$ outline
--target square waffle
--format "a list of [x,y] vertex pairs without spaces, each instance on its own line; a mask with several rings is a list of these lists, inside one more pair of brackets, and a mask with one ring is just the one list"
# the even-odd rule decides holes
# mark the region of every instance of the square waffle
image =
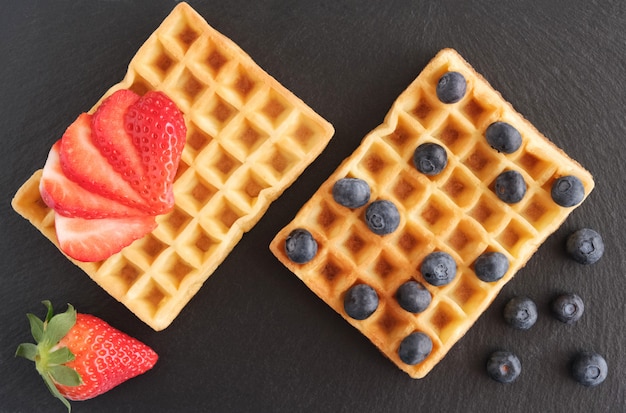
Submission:
[[[560,176],[573,175],[582,181],[586,198],[594,185],[591,175],[541,134],[508,103],[454,50],[444,48],[425,68],[422,72],[397,99],[381,125],[369,133],[357,148],[321,186],[290,223],[277,234],[270,247],[275,256],[316,294],[366,336],[390,359],[413,378],[422,378],[435,366],[487,308],[502,288],[527,261],[543,241],[559,227],[573,209],[558,206],[551,197],[551,186]],[[364,218],[365,206],[352,210],[336,203],[331,192],[336,181],[345,177],[365,180],[371,188],[370,202],[377,199],[391,200],[396,206],[401,216],[399,227],[391,234],[380,236],[369,230]],[[447,252],[456,262],[458,270],[452,283],[437,287],[426,282],[419,270],[423,259],[433,251]],[[345,292],[356,284],[367,284],[375,290],[379,298],[378,307],[372,315],[362,321],[351,318],[344,309]],[[413,167],[413,155],[417,146],[426,142],[436,142],[447,150],[448,165],[438,176],[426,176]],[[484,134],[487,127],[494,121],[504,121],[514,126],[523,137],[522,146],[512,154],[500,153],[487,144]],[[500,172],[509,169],[520,171],[527,185],[527,191],[521,202],[514,204],[503,203],[494,193],[494,181]],[[431,293],[432,301],[425,311],[415,314],[407,312],[399,305],[395,295],[400,285],[409,280],[420,282]],[[301,264],[293,263],[285,253],[285,241],[294,229],[306,229],[318,244],[317,253],[311,261]],[[494,251],[504,254],[509,260],[509,270],[496,282],[482,282],[473,271],[473,263],[482,253]],[[432,340],[432,350],[424,360],[414,365],[405,364],[398,355],[400,342],[414,332],[422,332]],[[439,78],[448,71],[460,72],[467,80],[467,90],[460,102],[449,104],[440,102],[435,91]]]
[[[186,3],[179,3],[131,59],[125,78],[110,89],[94,107],[117,89],[130,89],[140,94],[150,90],[160,90],[166,93],[183,112],[188,131],[187,140],[173,188],[176,202],[173,211],[157,218],[158,226],[153,232],[102,262],[88,263],[73,261],[109,293],[155,330],[166,328],[247,231],[260,219],[272,201],[280,195],[324,149],[334,133],[332,126],[303,102],[265,72],[233,42],[215,30]],[[12,202],[13,208],[27,219],[55,244],[54,212],[43,203],[39,194],[40,169],[19,189]]]

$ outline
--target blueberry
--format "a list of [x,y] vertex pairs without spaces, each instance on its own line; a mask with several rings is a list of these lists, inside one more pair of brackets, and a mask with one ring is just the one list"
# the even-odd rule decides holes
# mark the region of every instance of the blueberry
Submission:
[[604,244],[601,235],[592,229],[584,228],[571,234],[568,238],[566,244],[566,248],[567,252],[573,259],[582,264],[588,265],[597,262],[602,256],[604,252]]
[[432,176],[441,173],[446,166],[448,160],[446,150],[441,145],[434,143],[425,143],[418,146],[414,152],[413,163],[417,170],[427,175]]
[[552,311],[555,317],[560,321],[567,324],[572,324],[579,320],[583,314],[584,310],[584,304],[580,296],[572,293],[567,294],[563,294],[556,297],[552,302]]
[[304,229],[295,229],[287,236],[285,243],[285,251],[290,260],[296,263],[301,264],[308,262],[315,257],[318,247],[317,243],[310,232]]
[[372,232],[379,235],[385,235],[393,232],[398,228],[400,221],[400,215],[396,206],[391,202],[387,200],[378,200],[371,203],[366,209],[365,216],[367,225]]
[[608,371],[608,367],[605,359],[599,354],[591,352],[581,352],[574,357],[570,366],[572,377],[581,384],[587,386],[595,386],[600,384],[606,379]]
[[421,332],[413,332],[402,340],[398,350],[398,355],[403,362],[409,365],[416,365],[425,359],[432,352],[432,341],[429,336]]
[[521,363],[518,357],[510,351],[497,351],[492,353],[487,362],[487,366],[486,366],[488,375],[494,380],[501,383],[511,383],[517,379],[521,372]]
[[462,99],[466,92],[466,81],[464,77],[460,72],[448,72],[441,76],[436,87],[436,92],[439,100],[444,103],[455,103]]
[[485,131],[485,136],[487,141],[490,146],[499,152],[510,154],[518,150],[522,143],[522,137],[518,130],[511,125],[505,122],[498,121],[491,124]]
[[504,309],[504,319],[508,324],[517,329],[526,330],[532,327],[537,320],[538,314],[536,305],[533,300],[527,297],[513,297],[506,305]]
[[375,290],[367,284],[356,284],[347,291],[344,300],[344,309],[351,318],[358,320],[363,320],[367,318],[375,312],[379,303],[379,299]]
[[430,254],[424,259],[421,265],[420,270],[425,280],[432,285],[437,286],[445,285],[451,282],[456,276],[457,266],[453,258],[447,253],[438,251]]
[[431,304],[431,293],[420,283],[413,280],[406,282],[399,287],[396,293],[396,298],[400,306],[405,310],[412,313],[419,313],[425,310]]
[[504,171],[496,178],[495,185],[495,194],[503,201],[511,204],[519,202],[522,200],[526,192],[527,187],[523,177],[519,172],[512,170]]
[[583,200],[585,192],[582,182],[576,176],[564,176],[557,179],[553,184],[551,190],[551,195],[554,202],[563,207],[571,207],[577,205]]
[[476,260],[474,264],[474,270],[477,277],[484,282],[495,282],[502,278],[509,269],[509,260],[505,255],[499,252],[487,252],[480,255]]
[[342,178],[335,183],[332,190],[333,197],[336,202],[348,208],[358,208],[365,205],[369,202],[371,191],[370,193],[370,188],[367,182],[358,178]]

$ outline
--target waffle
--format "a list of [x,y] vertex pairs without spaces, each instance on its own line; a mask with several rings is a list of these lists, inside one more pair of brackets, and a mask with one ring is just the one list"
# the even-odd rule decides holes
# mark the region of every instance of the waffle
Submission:
[[[574,175],[582,181],[586,197],[595,185],[591,175],[541,134],[506,101],[453,49],[444,49],[427,65],[423,71],[397,99],[382,123],[365,137],[359,146],[321,186],[290,223],[277,234],[269,247],[277,258],[323,300],[366,336],[390,359],[413,378],[422,378],[435,366],[487,308],[502,288],[527,261],[545,239],[559,227],[573,209],[559,206],[551,198],[551,185],[562,175]],[[401,217],[398,229],[389,235],[379,236],[368,229],[364,217],[367,206],[351,209],[339,205],[332,197],[333,183],[344,177],[364,179],[371,187],[370,203],[377,199],[391,200],[397,207]],[[430,252],[445,251],[454,258],[458,268],[456,277],[447,285],[436,287],[427,283],[420,273],[421,262]],[[367,284],[375,289],[380,303],[372,315],[361,321],[352,318],[344,311],[344,297],[348,289],[355,284]],[[426,176],[413,167],[413,155],[417,145],[432,141],[444,147],[448,155],[448,165],[438,176]],[[505,121],[517,128],[523,139],[522,147],[512,154],[499,153],[486,143],[484,132],[491,123],[498,120]],[[285,240],[294,229],[307,229],[318,243],[318,252],[311,261],[300,265],[290,261],[285,252]],[[510,169],[519,171],[528,185],[523,201],[516,204],[503,203],[494,193],[494,181],[500,172]],[[425,311],[415,314],[403,310],[395,296],[398,287],[408,280],[420,281],[431,293],[432,301]],[[482,252],[499,251],[509,259],[510,265],[504,276],[496,282],[482,282],[473,271],[473,263]],[[447,71],[461,72],[467,80],[467,92],[459,103],[442,104],[435,95],[438,79]],[[413,332],[422,332],[432,340],[432,351],[424,360],[414,365],[405,364],[397,353],[403,339]]]
[[[232,41],[216,31],[186,3],[180,3],[140,48],[130,63],[125,78],[110,89],[94,107],[116,90],[126,88],[141,94],[154,89],[164,91],[183,111],[188,131],[187,140],[173,188],[176,202],[172,211],[157,218],[158,226],[153,232],[102,262],[88,263],[74,262],[109,293],[155,330],[162,330],[169,325],[246,232],[260,219],[272,201],[280,195],[322,151],[334,133],[332,126],[264,71]],[[38,189],[41,171],[37,171],[18,191],[12,202],[13,208],[27,219],[55,244],[54,213],[41,200]]]

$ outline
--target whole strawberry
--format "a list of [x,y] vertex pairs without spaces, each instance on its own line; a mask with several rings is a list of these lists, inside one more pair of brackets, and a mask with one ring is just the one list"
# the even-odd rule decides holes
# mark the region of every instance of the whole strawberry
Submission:
[[112,327],[101,319],[91,315],[77,313],[73,306],[69,305],[65,313],[54,315],[52,304],[48,301],[42,302],[47,308],[47,314],[44,321],[32,314],[27,314],[30,324],[31,332],[37,344],[23,343],[18,346],[15,354],[35,362],[36,368],[53,395],[58,398],[71,410],[68,400],[87,400],[103,393],[131,378],[150,370],[159,357],[150,347]]

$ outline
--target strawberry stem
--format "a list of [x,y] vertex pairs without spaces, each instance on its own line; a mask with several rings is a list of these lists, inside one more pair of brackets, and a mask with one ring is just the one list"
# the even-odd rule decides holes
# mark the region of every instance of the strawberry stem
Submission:
[[54,383],[58,383],[67,386],[76,386],[82,384],[82,380],[78,372],[64,364],[75,359],[75,355],[66,347],[58,347],[59,342],[70,330],[76,324],[76,310],[69,303],[66,312],[55,315],[51,302],[46,300],[42,302],[48,308],[44,321],[32,314],[27,314],[30,325],[31,333],[37,344],[29,343],[21,343],[16,350],[16,356],[22,357],[35,362],[36,369],[43,379],[50,392],[57,398],[71,411],[70,403],[60,392]]

